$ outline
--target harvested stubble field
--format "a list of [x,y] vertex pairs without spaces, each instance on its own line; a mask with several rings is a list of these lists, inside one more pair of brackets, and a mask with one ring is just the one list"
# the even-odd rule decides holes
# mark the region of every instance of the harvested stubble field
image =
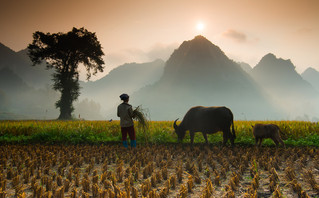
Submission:
[[197,144],[192,148],[187,144],[154,144],[140,145],[135,149],[125,149],[118,144],[92,145],[0,145],[0,197],[121,197],[255,197],[319,197],[319,150],[315,147],[296,147],[278,148],[271,146],[259,148],[249,146],[221,147],[223,146]]

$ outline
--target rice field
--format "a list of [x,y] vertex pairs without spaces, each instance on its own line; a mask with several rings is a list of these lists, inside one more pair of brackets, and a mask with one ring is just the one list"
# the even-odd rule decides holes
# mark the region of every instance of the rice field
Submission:
[[7,197],[37,197],[41,198],[60,197],[95,197],[99,198],[106,197],[147,197],[151,198],[174,197],[200,197],[204,198],[219,197],[319,197],[319,123],[288,121],[265,121],[257,123],[276,123],[285,134],[284,141],[287,147],[275,147],[271,140],[264,141],[262,148],[255,147],[252,132],[252,126],[258,121],[234,121],[237,138],[235,142],[235,147],[221,146],[222,134],[209,135],[209,145],[205,145],[201,133],[196,134],[194,147],[189,146],[189,136],[180,144],[176,143],[177,138],[173,130],[173,121],[149,122],[146,131],[136,125],[138,146],[134,149],[125,149],[121,144],[119,121],[0,121],[0,198]]
[[[111,142],[120,142],[121,140],[119,121],[34,121],[0,121],[0,142],[7,143],[48,143],[52,144],[56,143],[77,144],[97,144]],[[284,134],[285,143],[288,145],[311,146],[319,146],[319,123],[299,121],[235,121],[234,124],[237,137],[235,143],[243,145],[250,145],[254,144],[254,139],[252,135],[252,126],[256,123],[272,123],[276,124],[280,127]],[[148,128],[138,127],[137,122],[135,127],[138,143],[175,143],[177,138],[173,128],[173,121],[152,121],[147,123]],[[210,144],[218,144],[222,139],[222,133],[219,133],[208,136]],[[195,143],[202,143],[204,140],[201,133],[195,134]],[[271,140],[266,140],[263,144],[270,145],[274,145]],[[189,142],[188,132],[183,143]]]
[[56,197],[60,198],[65,197],[134,197],[201,197],[205,198],[210,197],[319,197],[319,152],[317,148],[301,147],[277,148],[273,147],[254,148],[241,146],[233,148],[227,147],[195,145],[193,149],[186,145],[159,144],[157,145],[140,145],[135,149],[125,149],[119,145],[0,145],[0,197]]

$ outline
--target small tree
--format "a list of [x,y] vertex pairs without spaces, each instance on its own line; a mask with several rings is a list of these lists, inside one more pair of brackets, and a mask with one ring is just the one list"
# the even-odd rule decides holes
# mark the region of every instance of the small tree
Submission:
[[67,120],[72,118],[70,114],[74,111],[73,102],[77,99],[80,94],[79,77],[79,64],[83,64],[85,66],[87,73],[87,80],[90,80],[91,74],[95,75],[98,71],[103,72],[104,64],[102,57],[104,54],[101,46],[95,34],[95,33],[90,32],[83,28],[78,29],[73,27],[72,31],[65,33],[57,33],[53,34],[47,33],[46,34],[38,31],[33,34],[33,42],[28,47],[28,54],[34,66],[41,63],[42,61],[46,61],[48,70],[54,68],[56,72],[53,75],[53,80],[54,82],[53,89],[61,93],[61,98],[56,103],[56,108],[60,109],[59,119]]

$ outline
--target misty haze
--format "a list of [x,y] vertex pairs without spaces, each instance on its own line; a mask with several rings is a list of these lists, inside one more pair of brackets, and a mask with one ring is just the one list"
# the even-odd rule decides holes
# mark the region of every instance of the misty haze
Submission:
[[[277,58],[275,54],[266,54],[254,68],[245,62],[238,63],[228,58],[220,48],[202,36],[197,36],[193,39],[185,41],[172,53],[167,61],[159,59],[143,63],[128,63],[118,66],[99,80],[86,82],[80,82],[81,92],[79,99],[74,103],[75,110],[73,114],[74,117],[88,120],[105,120],[116,119],[116,107],[120,103],[119,94],[126,93],[130,95],[132,106],[140,106],[148,111],[151,120],[172,120],[182,117],[190,107],[199,105],[206,106],[228,106],[233,112],[236,120],[299,120],[318,121],[319,109],[318,101],[319,97],[318,71],[310,68],[300,75],[291,61]],[[60,97],[58,93],[52,90],[52,70],[46,70],[44,65],[31,67],[31,62],[25,51],[15,52],[1,44],[0,49],[0,119],[57,119],[58,111],[54,106],[55,101]]]

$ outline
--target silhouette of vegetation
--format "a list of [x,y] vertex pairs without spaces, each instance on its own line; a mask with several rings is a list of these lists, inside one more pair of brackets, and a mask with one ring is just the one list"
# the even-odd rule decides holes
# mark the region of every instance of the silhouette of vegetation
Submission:
[[56,103],[56,108],[60,108],[60,114],[58,119],[64,120],[68,120],[72,118],[71,115],[74,110],[73,103],[78,97],[80,95],[79,76],[79,64],[83,64],[85,66],[87,73],[87,80],[90,80],[91,74],[95,75],[98,71],[103,72],[104,64],[102,57],[104,54],[101,46],[95,34],[83,28],[78,29],[73,27],[72,31],[65,33],[45,33],[37,31],[33,35],[33,42],[28,47],[28,54],[34,66],[43,62],[46,61],[46,65],[48,69],[55,69],[55,73],[53,75],[53,80],[54,82],[53,89],[61,93],[61,98]]

